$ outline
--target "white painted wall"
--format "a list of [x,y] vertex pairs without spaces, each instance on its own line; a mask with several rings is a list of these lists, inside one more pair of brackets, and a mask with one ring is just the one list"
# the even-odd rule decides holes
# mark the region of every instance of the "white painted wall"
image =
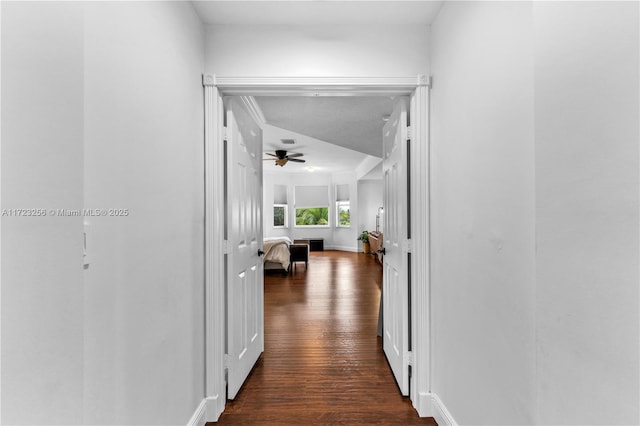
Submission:
[[537,253],[536,265],[537,371],[538,419],[541,424],[640,424],[639,281],[639,103],[640,23],[638,2],[536,3],[533,9],[534,20],[536,173],[536,231]]
[[432,105],[432,233],[433,389],[459,424],[638,424],[638,359],[638,187],[638,3],[568,2],[562,4],[495,2],[446,2],[432,29],[432,59],[434,82]]
[[534,225],[533,68],[531,46],[531,4],[522,2],[452,2],[445,4],[433,26],[432,39],[432,70],[434,85],[432,92],[432,246],[433,370],[432,389],[449,409],[459,424],[531,424],[535,418],[535,308]]
[[424,74],[429,70],[428,55],[424,54],[428,48],[428,27],[412,25],[385,25],[381,23],[376,25],[285,26],[255,25],[208,25],[206,31],[206,72],[224,76],[310,76],[314,77],[339,76],[400,76]]
[[90,218],[89,250],[91,266],[83,272],[82,259],[83,218],[3,219],[2,298],[2,423],[12,424],[186,424],[204,397],[204,219],[203,118],[201,74],[204,67],[204,30],[189,2],[45,3],[2,3],[2,132],[2,208],[126,208],[131,213],[126,217]]
[[83,28],[82,7],[68,3],[22,3],[2,2],[2,166],[2,209],[47,209],[47,217],[2,217],[2,378],[2,424],[82,424],[83,378],[83,312],[82,217],[57,217],[48,213],[49,209],[81,209],[83,205]]
[[[358,220],[359,226],[358,231],[360,232],[364,230],[375,231],[376,227],[376,216],[379,207],[383,206],[383,183],[381,179],[374,179],[370,180],[358,180],[358,203],[359,209]],[[383,226],[383,218],[381,215],[380,224],[380,229],[382,232]]]
[[204,396],[204,187],[203,115],[201,76],[204,58],[202,25],[189,3],[173,2],[98,3],[87,8],[85,27],[85,118],[85,202],[87,206],[125,207],[132,213],[126,218],[98,218],[91,220],[93,262],[86,274],[86,318],[85,322],[86,392],[85,419],[86,423],[141,424],[185,424]]
[[[273,173],[265,172],[263,176],[264,190],[263,206],[264,230],[264,237],[288,236],[292,239],[313,238],[324,238],[324,249],[330,249],[350,251],[356,251],[358,246],[357,236],[358,224],[358,189],[354,172],[330,173],[319,173],[315,172],[299,173]],[[322,228],[295,227],[294,187],[305,185],[328,185],[330,203],[329,207],[330,227]],[[273,189],[275,184],[288,186],[289,218],[289,228],[273,228]],[[336,184],[349,184],[351,202],[350,207],[352,222],[349,228],[339,228],[335,227],[336,220],[335,189]]]
[[332,178],[333,224],[336,222],[336,185],[345,184],[349,186],[351,225],[350,227],[335,227],[333,231],[332,243],[330,247],[334,249],[348,251],[356,251],[359,243],[357,239],[359,226],[358,220],[360,208],[358,201],[358,187],[355,172],[342,172],[340,173],[333,173]]

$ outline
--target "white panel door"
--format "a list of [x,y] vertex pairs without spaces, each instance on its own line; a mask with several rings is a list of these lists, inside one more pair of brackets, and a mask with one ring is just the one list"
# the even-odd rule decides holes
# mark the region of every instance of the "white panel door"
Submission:
[[243,105],[241,98],[230,98],[227,103],[226,188],[228,254],[227,259],[227,316],[228,398],[233,400],[264,349],[263,284],[263,265],[261,256],[263,231],[262,224],[262,131]]
[[408,161],[407,100],[402,98],[396,103],[393,113],[383,128],[383,168],[384,242],[385,254],[383,258],[383,348],[402,395],[409,395],[408,347],[408,336],[409,322],[408,299],[408,188],[407,165]]

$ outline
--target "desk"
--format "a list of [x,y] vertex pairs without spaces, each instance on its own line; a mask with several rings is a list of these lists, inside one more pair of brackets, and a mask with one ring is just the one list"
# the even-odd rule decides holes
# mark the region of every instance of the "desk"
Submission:
[[369,239],[371,251],[375,255],[377,260],[382,264],[382,253],[378,252],[383,246],[383,234],[379,232],[373,231],[369,233]]

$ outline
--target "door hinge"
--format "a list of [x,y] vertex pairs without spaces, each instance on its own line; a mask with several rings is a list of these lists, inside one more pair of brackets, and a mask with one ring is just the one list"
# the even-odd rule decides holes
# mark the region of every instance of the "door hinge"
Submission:
[[227,240],[223,240],[223,254],[229,254],[229,241]]
[[407,140],[411,140],[413,135],[412,136],[413,131],[412,133],[412,128],[413,127],[409,126],[407,128]]
[[408,253],[411,253],[412,251],[412,240],[410,239],[405,239],[403,242],[403,250]]
[[409,351],[410,352],[405,352],[404,357],[404,359],[408,366],[409,365],[413,365],[413,352]]
[[223,127],[223,139],[226,141],[228,141],[228,127],[224,126],[226,127]]
[[414,357],[413,352],[409,351],[405,353],[405,362],[409,365],[413,366],[414,364]]
[[224,369],[228,369],[229,367],[229,358],[228,354],[224,354],[223,357],[223,367]]

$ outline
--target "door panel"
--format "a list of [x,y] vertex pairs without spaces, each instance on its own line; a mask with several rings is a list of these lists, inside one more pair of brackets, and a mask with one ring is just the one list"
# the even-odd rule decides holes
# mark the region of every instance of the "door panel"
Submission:
[[395,106],[392,114],[383,129],[383,197],[385,214],[384,235],[385,255],[383,259],[383,348],[402,395],[409,395],[408,351],[408,331],[409,327],[408,294],[408,255],[407,230],[408,218],[407,135],[407,99],[401,98]]
[[228,244],[227,267],[227,313],[228,399],[234,399],[264,348],[263,301],[263,262],[257,251],[262,248],[262,220],[261,216],[262,200],[262,131],[246,110],[240,98],[229,98],[227,105],[227,189],[227,234]]

